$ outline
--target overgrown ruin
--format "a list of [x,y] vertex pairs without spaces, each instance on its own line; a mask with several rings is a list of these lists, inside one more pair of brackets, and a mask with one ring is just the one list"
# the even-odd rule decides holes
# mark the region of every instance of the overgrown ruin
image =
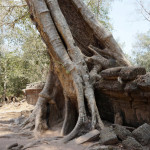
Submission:
[[119,124],[137,127],[145,122],[150,123],[149,98],[150,85],[149,80],[149,72],[147,75],[144,68],[138,67],[131,67],[130,63],[125,57],[121,49],[114,39],[111,33],[109,32],[99,23],[81,0],[26,0],[30,11],[30,17],[40,33],[48,49],[50,57],[50,71],[44,87],[40,94],[34,110],[28,119],[25,120],[21,127],[33,130],[35,134],[41,133],[57,123],[58,122],[63,121],[62,131],[61,132],[64,137],[62,142],[67,142],[82,134],[95,129],[102,130],[104,129],[104,125],[102,119],[108,120],[114,122],[114,118],[117,124],[117,117],[119,117]]

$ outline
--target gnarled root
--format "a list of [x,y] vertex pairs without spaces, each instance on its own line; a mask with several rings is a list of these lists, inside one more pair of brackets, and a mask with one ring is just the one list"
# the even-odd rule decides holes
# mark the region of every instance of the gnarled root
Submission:
[[66,97],[68,96],[65,96],[65,117],[61,131],[61,135],[63,135],[63,136],[68,134],[72,131],[76,124],[77,120],[78,114],[75,104],[73,104],[73,102]]
[[[49,47],[49,51],[53,61],[55,62],[59,60],[67,69],[71,68],[69,75],[65,74],[64,70],[61,65],[54,65],[54,69],[60,81],[64,91],[68,94],[65,95],[66,107],[66,115],[62,131],[63,135],[69,133],[64,139],[65,142],[69,141],[77,136],[80,129],[88,123],[88,118],[85,106],[85,101],[88,105],[88,109],[91,115],[91,129],[98,128],[102,129],[104,126],[100,118],[98,110],[96,105],[93,86],[90,84],[91,80],[89,74],[88,68],[83,56],[79,47],[75,45],[75,42],[69,27],[66,20],[61,11],[57,0],[53,1],[54,0],[47,0],[35,1],[37,2],[27,0],[28,4],[32,4],[31,6],[31,10],[36,9],[37,11],[34,10],[33,15],[38,15],[33,17],[38,24],[38,28],[46,42],[47,46]],[[36,115],[35,126],[35,130],[42,130],[42,128],[45,128],[45,110],[42,110],[41,106],[44,107],[47,102],[47,98],[54,99],[51,92],[54,87],[49,85],[50,81],[47,81],[45,86],[39,99],[36,107],[38,111]],[[72,113],[74,114],[78,113],[78,119],[75,117],[71,126],[67,125],[73,120],[70,117],[69,107],[75,107],[76,110],[73,110]],[[70,89],[66,85],[67,81],[68,83],[70,78],[72,82],[71,86],[73,90],[69,94]],[[63,78],[64,76],[68,76],[69,80]],[[61,38],[65,44],[65,47],[60,39]],[[45,20],[47,20],[47,24],[43,24]],[[44,124],[41,123],[44,118]],[[42,94],[47,96],[43,96],[41,99]],[[75,104],[77,106],[72,106]],[[58,35],[57,30],[59,33]],[[39,6],[42,5],[42,7]],[[76,121],[76,126],[75,124]]]
[[[92,46],[88,47],[87,45],[85,46],[89,52],[93,54],[93,56],[89,57],[83,55],[81,50],[77,43],[73,37],[73,33],[71,30],[71,26],[69,26],[62,12],[57,0],[40,0],[36,1],[32,0],[26,0],[29,6],[33,21],[37,23],[37,27],[43,38],[48,48],[51,58],[54,63],[53,66],[53,70],[56,72],[51,72],[49,77],[43,90],[39,96],[40,96],[34,111],[29,118],[24,124],[26,124],[31,121],[35,122],[35,131],[37,130],[47,129],[48,124],[46,120],[50,115],[48,113],[48,109],[44,109],[48,103],[52,103],[56,104],[56,109],[58,106],[58,111],[62,113],[63,103],[57,99],[59,93],[64,93],[63,97],[63,101],[65,98],[65,116],[64,123],[62,129],[62,134],[66,135],[63,139],[64,143],[76,137],[82,129],[84,129],[90,123],[90,129],[103,129],[104,125],[100,117],[97,107],[94,92],[94,84],[96,80],[100,79],[99,72],[104,69],[114,66],[113,62],[116,62],[118,55],[119,57],[118,62],[124,65],[128,65],[128,63],[124,57],[118,46],[111,35],[103,29],[88,11],[88,16],[85,12],[85,7],[81,1],[82,0],[75,0],[65,1],[74,6],[77,11],[76,13],[80,13],[82,21],[89,27],[92,34],[92,38],[97,38],[94,43],[98,41],[103,43],[104,48],[108,48],[112,52],[114,60],[112,59],[109,52],[105,53]],[[88,63],[91,63],[92,69],[88,69]],[[61,85],[61,92],[58,90]],[[116,58],[115,51],[117,55]]]
[[[21,128],[25,130],[25,129],[34,130],[35,133],[41,133],[46,130],[51,126],[52,126],[53,122],[57,120],[62,119],[61,111],[63,111],[64,99],[63,95],[61,95],[62,91],[62,88],[58,79],[52,71],[52,68],[49,74],[45,85],[42,91],[39,95],[39,97],[35,107],[32,113],[20,126]],[[60,104],[58,105],[57,106],[58,101],[58,99]],[[53,118],[51,118],[48,116],[53,116]],[[61,96],[60,97],[60,98],[57,97]]]

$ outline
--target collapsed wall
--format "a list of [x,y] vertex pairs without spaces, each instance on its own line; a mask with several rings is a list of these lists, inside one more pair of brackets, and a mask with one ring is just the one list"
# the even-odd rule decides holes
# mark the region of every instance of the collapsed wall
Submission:
[[96,97],[100,114],[103,119],[108,120],[112,122],[115,122],[115,118],[117,117],[118,113],[122,119],[124,125],[128,125],[136,127],[146,122],[146,123],[150,123],[150,73],[146,73],[145,69],[141,67],[115,67],[117,68],[113,68],[107,69],[101,72],[101,77],[102,77],[101,81],[97,82],[96,87]]
[[[115,122],[115,118],[118,113],[119,113],[121,118],[124,125],[127,125],[137,127],[143,124],[144,123],[150,123],[150,73],[146,73],[145,69],[141,67],[116,67],[114,68],[106,69],[101,72],[101,80],[96,83],[95,88],[95,94],[99,111],[102,118],[102,119],[107,120],[113,122]],[[27,86],[25,90],[26,99],[29,104],[35,105],[37,101],[39,93],[41,92],[44,86],[44,82],[39,82],[37,83],[32,83],[28,85]]]

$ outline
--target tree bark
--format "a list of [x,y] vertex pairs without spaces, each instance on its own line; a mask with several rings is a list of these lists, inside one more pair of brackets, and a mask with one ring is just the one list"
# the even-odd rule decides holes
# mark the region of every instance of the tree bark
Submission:
[[[59,118],[64,120],[61,134],[66,135],[63,140],[66,142],[76,137],[81,129],[86,129],[87,126],[89,130],[96,129],[103,129],[104,125],[100,117],[96,102],[94,91],[94,84],[101,79],[99,73],[103,70],[111,67],[122,66],[130,66],[129,62],[125,58],[123,53],[111,34],[97,21],[93,15],[87,8],[81,0],[26,0],[29,7],[31,18],[39,31],[49,51],[51,62],[50,72],[43,91],[39,94],[39,98],[34,110],[30,117],[21,125],[24,127],[33,127],[35,132],[42,131],[49,128],[51,122]],[[58,115],[52,117],[51,115],[55,109]],[[65,115],[59,115],[65,112]]]

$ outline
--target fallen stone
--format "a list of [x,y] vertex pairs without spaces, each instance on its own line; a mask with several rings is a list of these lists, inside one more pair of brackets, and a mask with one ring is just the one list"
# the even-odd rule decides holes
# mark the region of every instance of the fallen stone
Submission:
[[114,146],[107,146],[103,145],[101,146],[97,146],[93,148],[88,149],[90,150],[123,150],[121,148]]
[[125,140],[127,137],[132,135],[132,133],[124,127],[120,125],[117,125],[117,123],[114,127],[114,131],[118,138],[122,140]]
[[100,74],[101,75],[103,79],[114,80],[112,79],[117,79],[119,76],[119,72],[121,71],[122,67],[116,67],[114,68],[110,68],[102,71]]
[[125,67],[123,68],[122,68],[119,74],[119,76],[120,76],[122,80],[132,80],[137,79],[135,78],[139,75],[145,75],[146,73],[146,72],[145,68],[141,67]]
[[136,129],[132,132],[133,137],[142,145],[144,146],[145,145],[150,144],[150,125],[146,123]]
[[131,132],[136,129],[134,127],[124,126],[125,128]]
[[100,143],[106,145],[110,145],[117,144],[119,142],[117,137],[115,133],[114,132],[112,127],[108,127],[104,128],[102,131],[101,129],[100,136]]
[[141,144],[136,141],[133,137],[128,137],[127,139],[122,142],[122,143],[125,149],[126,148],[128,150],[143,150],[143,148]]
[[76,143],[78,144],[82,144],[86,142],[90,142],[99,138],[100,132],[98,130],[95,130],[91,131],[88,133],[79,137],[76,139],[75,140]]

